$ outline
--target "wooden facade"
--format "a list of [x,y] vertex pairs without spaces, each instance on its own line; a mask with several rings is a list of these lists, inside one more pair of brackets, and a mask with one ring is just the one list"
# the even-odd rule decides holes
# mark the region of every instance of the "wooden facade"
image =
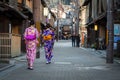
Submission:
[[23,46],[25,50],[25,46],[23,38],[23,33],[25,29],[25,28],[29,26],[28,24],[28,20],[32,19],[33,15],[32,10],[32,0],[0,0],[0,62],[9,62],[9,58],[10,59],[13,57],[20,56],[22,52],[20,51],[23,51]]
[[21,36],[19,35],[7,33],[0,33],[0,60],[2,61],[6,61],[4,62],[10,61],[8,60],[12,57],[19,56],[21,53],[21,47],[20,49],[21,43]]
[[[32,10],[34,9],[33,2],[33,0],[0,0],[0,61],[8,61],[9,63],[9,59],[13,57],[19,56],[22,54],[20,53],[25,53],[25,45],[23,37],[23,32],[24,32],[26,27],[29,27],[29,20],[34,19],[36,14],[34,14],[32,13],[36,11]],[[46,5],[44,0],[41,0],[39,7],[40,7],[40,12],[36,15],[40,15],[39,20],[37,16],[37,18],[40,22],[38,24],[42,23],[42,21],[45,21],[45,17],[43,15],[43,9],[45,5]],[[50,22],[53,26],[54,19],[55,17],[52,16],[52,20],[51,18]],[[40,26],[39,27],[40,29]],[[15,45],[16,44],[18,45]]]
[[[104,44],[102,45],[105,46],[106,46],[106,41],[107,43],[106,38],[106,29],[107,31],[106,26],[106,21],[107,23],[106,19],[107,5],[107,1],[105,0],[98,0],[100,1],[94,0],[83,0],[83,2],[82,6],[86,6],[86,21],[87,35],[87,46],[90,47],[94,45],[96,48],[96,49],[100,49],[101,48],[100,46],[101,42],[100,44],[101,40],[102,40]],[[98,29],[96,30],[94,30],[95,25],[97,25]]]
[[[86,9],[86,15],[85,20],[86,20],[87,36],[87,43],[88,47],[91,47],[92,45],[97,46],[97,49],[106,49],[108,42],[108,37],[107,24],[106,26],[107,22],[107,0],[82,0],[83,2],[81,7],[84,7],[85,5]],[[113,10],[114,14],[114,24],[120,24],[120,14],[119,16],[120,12],[120,6],[119,8],[120,4],[120,1],[118,0],[114,0],[114,4],[113,2],[114,8],[114,12]],[[95,25],[97,25],[98,29],[96,30],[94,30]],[[96,45],[93,44],[98,44]],[[103,47],[100,46],[105,46]],[[116,44],[115,42],[114,44]]]

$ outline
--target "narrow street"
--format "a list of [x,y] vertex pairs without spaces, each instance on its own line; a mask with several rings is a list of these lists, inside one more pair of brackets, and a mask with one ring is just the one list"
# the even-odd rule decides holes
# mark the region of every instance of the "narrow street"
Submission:
[[106,62],[105,58],[101,57],[100,55],[94,54],[94,51],[83,48],[71,47],[71,42],[69,41],[58,41],[60,42],[56,42],[54,48],[54,56],[51,64],[46,64],[45,61],[46,63],[44,56],[44,51],[45,50],[41,49],[41,56],[38,60],[37,58],[34,65],[34,70],[28,70],[27,67],[25,56],[23,56],[15,58],[16,62],[15,61],[15,66],[12,67],[5,70],[1,72],[0,73],[0,80],[120,80],[119,73],[120,75],[120,64],[116,63],[116,62],[113,64],[106,64]]

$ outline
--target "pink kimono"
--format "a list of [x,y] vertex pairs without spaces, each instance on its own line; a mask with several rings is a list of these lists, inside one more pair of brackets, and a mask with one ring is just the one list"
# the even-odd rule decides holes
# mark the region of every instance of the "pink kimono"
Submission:
[[[36,51],[38,42],[37,39],[39,34],[37,29],[33,27],[29,27],[27,28],[26,29],[24,35],[24,37],[26,45],[26,54],[27,52],[26,56],[28,63],[28,67],[33,67],[33,65],[36,55]],[[35,37],[34,39],[30,39],[30,40],[26,38],[28,35],[29,34]]]

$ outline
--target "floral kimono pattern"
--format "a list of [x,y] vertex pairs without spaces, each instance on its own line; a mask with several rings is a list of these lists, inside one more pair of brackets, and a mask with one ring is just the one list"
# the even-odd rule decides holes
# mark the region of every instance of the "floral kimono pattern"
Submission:
[[51,39],[52,45],[52,50],[54,45],[55,39],[55,34],[53,30],[52,31],[52,41]]
[[[37,43],[37,38],[39,34],[36,28],[32,27],[34,28],[28,27],[30,28],[26,28],[24,35],[24,37],[26,45],[26,54],[27,52],[26,56],[28,63],[29,68],[31,65],[32,67],[36,56],[36,52],[38,41]],[[35,33],[36,39],[32,40],[26,40],[25,37],[27,36],[28,32],[28,31],[32,34],[34,35]]]
[[[52,39],[50,40],[43,40],[44,44],[45,56],[45,57],[47,61],[47,62],[51,62],[52,56],[53,58],[52,45],[53,39]],[[50,29],[47,29],[43,31],[43,36],[46,35],[51,35],[52,37],[53,38],[54,34]]]

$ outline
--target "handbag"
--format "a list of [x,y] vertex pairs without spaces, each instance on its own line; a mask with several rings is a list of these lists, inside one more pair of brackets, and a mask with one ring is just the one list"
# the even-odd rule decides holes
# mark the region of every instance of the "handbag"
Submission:
[[40,52],[39,49],[36,53],[36,58],[40,58]]

